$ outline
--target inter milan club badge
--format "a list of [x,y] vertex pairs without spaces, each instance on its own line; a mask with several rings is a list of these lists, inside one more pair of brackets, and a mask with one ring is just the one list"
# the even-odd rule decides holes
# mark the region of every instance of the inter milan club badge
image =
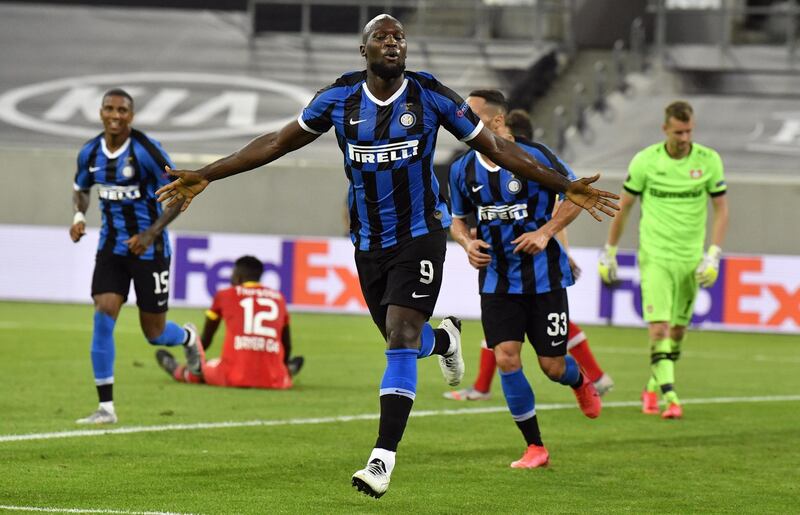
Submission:
[[517,179],[516,178],[512,178],[506,185],[507,189],[510,193],[515,194],[519,193],[522,187],[522,186],[521,182]]
[[400,116],[399,121],[402,126],[406,128],[409,128],[413,126],[416,120],[415,115],[410,112],[405,112]]
[[122,174],[124,177],[129,178],[133,177],[134,173],[134,168],[130,165],[126,165],[122,170]]

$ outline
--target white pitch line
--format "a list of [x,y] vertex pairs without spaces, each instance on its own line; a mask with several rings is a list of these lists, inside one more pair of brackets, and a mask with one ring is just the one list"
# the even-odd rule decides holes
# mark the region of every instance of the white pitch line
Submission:
[[111,514],[134,515],[193,515],[187,513],[152,511],[129,511],[123,510],[79,508],[64,508],[46,507],[24,506],[0,505],[0,510],[41,512],[52,513],[69,513],[92,514]]
[[[354,415],[311,418],[297,418],[289,419],[216,422],[122,427],[110,429],[80,430],[58,432],[0,435],[0,443],[20,441],[42,440],[124,434],[206,429],[218,429],[248,427],[269,427],[299,425],[310,425],[343,422],[379,420],[379,414]],[[771,396],[730,397],[683,399],[682,404],[717,404],[740,403],[781,402],[800,401],[800,395],[778,395]],[[494,406],[492,407],[417,411],[411,413],[411,417],[470,415],[507,412],[507,406]],[[536,405],[537,411],[574,409],[575,403],[553,403]],[[603,403],[604,408],[640,407],[640,401],[613,401]]]

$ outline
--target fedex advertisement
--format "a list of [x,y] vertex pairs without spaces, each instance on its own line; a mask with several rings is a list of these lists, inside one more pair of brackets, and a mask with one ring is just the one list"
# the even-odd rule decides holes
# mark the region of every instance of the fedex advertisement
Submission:
[[[242,255],[255,255],[265,264],[263,283],[281,291],[294,311],[367,314],[354,263],[354,248],[348,238],[301,237],[243,234],[193,234],[172,231],[171,236],[173,253],[170,280],[170,305],[206,309],[215,291],[229,284],[233,262]],[[723,330],[800,333],[800,256],[727,255],[722,258],[719,278],[713,288],[700,290],[695,306],[693,325]],[[0,254],[0,300],[91,303],[90,290],[98,232],[91,229],[79,244],[71,243],[66,227],[0,225],[0,237],[6,251]],[[602,285],[596,270],[599,249],[573,247],[571,254],[582,270],[581,278],[569,291],[571,318],[579,323],[643,326],[639,275],[634,251],[620,251],[618,256],[620,283],[613,288]],[[464,252],[456,243],[449,243],[441,292],[434,315],[438,317],[450,315],[476,319],[480,317],[477,271],[469,266]],[[131,287],[129,304],[135,299]]]

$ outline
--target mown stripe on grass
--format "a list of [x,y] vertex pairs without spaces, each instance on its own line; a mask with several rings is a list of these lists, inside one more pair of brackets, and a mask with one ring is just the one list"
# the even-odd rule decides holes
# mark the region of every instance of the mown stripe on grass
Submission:
[[[343,422],[379,420],[379,413],[311,418],[216,422],[121,427],[115,428],[39,433],[0,435],[0,443],[20,441],[41,440],[155,432],[189,430],[234,428],[264,426],[269,427],[299,425],[310,425]],[[800,401],[800,395],[776,395],[772,396],[724,397],[708,398],[682,399],[682,404],[716,404],[778,402],[791,402]],[[506,412],[508,407],[502,406],[419,411],[411,412],[412,417],[471,415]],[[603,403],[604,409],[617,408],[640,407],[640,401],[612,401]],[[538,404],[537,411],[575,409],[575,403]]]
[[76,508],[48,507],[22,506],[0,505],[0,510],[19,511],[44,512],[49,513],[69,513],[92,514],[111,514],[134,515],[192,515],[187,513],[152,511],[133,511],[106,509]]

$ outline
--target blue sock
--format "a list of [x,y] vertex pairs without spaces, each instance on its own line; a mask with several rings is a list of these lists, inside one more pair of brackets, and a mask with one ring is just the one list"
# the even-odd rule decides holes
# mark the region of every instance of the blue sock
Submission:
[[95,381],[96,385],[113,384],[113,374],[115,355],[115,348],[113,334],[115,324],[115,320],[107,314],[96,311],[94,315],[94,325],[91,349],[91,357]]
[[418,351],[415,349],[394,349],[396,350],[386,350],[387,364],[381,384],[380,389],[380,395],[394,394],[399,395],[413,399],[415,398],[417,381],[417,366],[416,362]]
[[535,395],[530,385],[521,368],[515,371],[506,373],[499,371],[502,386],[505,398],[513,419],[516,421],[523,421],[535,416]]
[[167,321],[164,330],[161,335],[154,339],[148,339],[149,343],[153,345],[172,346],[182,345],[186,340],[187,337],[186,330],[175,323],[171,321]]
[[424,358],[430,356],[434,348],[435,339],[435,335],[434,330],[429,323],[425,323],[422,330],[421,337],[421,343],[417,358]]
[[577,363],[571,355],[565,355],[565,364],[566,364],[564,372],[557,382],[563,385],[567,385],[571,386],[576,384],[580,377],[580,371]]

